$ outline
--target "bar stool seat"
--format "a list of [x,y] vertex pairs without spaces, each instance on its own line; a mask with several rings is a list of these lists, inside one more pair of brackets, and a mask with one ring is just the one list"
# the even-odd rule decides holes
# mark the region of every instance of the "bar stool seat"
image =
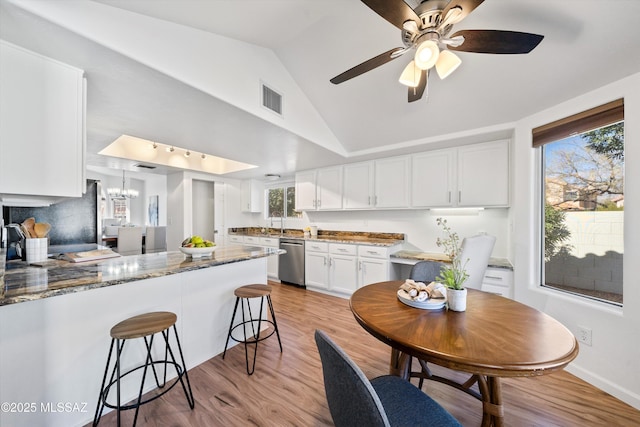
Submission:
[[[136,409],[133,423],[135,427],[140,406],[158,398],[168,392],[180,381],[190,408],[194,408],[195,404],[180,343],[175,324],[178,317],[172,312],[151,312],[129,318],[120,322],[111,328],[110,334],[112,338],[94,419],[93,426],[97,426],[105,406],[117,410],[117,425],[120,426],[120,410]],[[126,341],[143,337],[147,351],[145,363],[135,367],[124,373],[121,373],[121,355]],[[143,368],[143,373],[137,399],[133,403],[127,404],[121,404],[121,380],[128,375]],[[157,387],[165,390],[143,400],[142,396],[147,372],[151,366]],[[165,354],[163,360],[154,360],[152,356],[153,343],[154,335],[160,332],[164,339],[164,345]],[[172,326],[180,358],[180,362],[176,361],[174,352],[169,342],[169,330]],[[169,366],[174,366],[177,376],[168,387],[164,388],[166,384],[167,370]],[[116,359],[108,384],[107,377],[115,344],[116,348]],[[116,385],[116,404],[107,402],[112,385]],[[164,365],[162,384],[159,380],[155,365]]]
[[[223,355],[224,360],[230,339],[244,344],[247,374],[252,375],[255,369],[257,354],[258,343],[270,337],[275,333],[278,339],[280,351],[282,353],[282,346],[274,310],[271,298],[271,286],[263,284],[250,284],[238,288],[234,290],[236,300]],[[254,298],[260,298],[260,307],[258,315],[254,318],[249,300]],[[272,319],[262,318],[263,306],[265,298],[266,299]],[[236,315],[239,303],[241,304],[242,320],[239,324],[234,325]],[[253,358],[251,369],[249,366],[249,359],[248,345],[254,345]],[[238,337],[234,337],[233,333],[241,327],[243,333],[242,338]],[[262,323],[266,323],[272,325],[273,329],[268,329],[262,332]],[[246,335],[250,328],[250,336]],[[248,319],[246,316],[248,312]]]

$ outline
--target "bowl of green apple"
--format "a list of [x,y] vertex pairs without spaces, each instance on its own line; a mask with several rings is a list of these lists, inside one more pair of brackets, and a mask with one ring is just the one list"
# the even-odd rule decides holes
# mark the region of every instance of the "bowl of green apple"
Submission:
[[216,247],[216,243],[203,239],[201,236],[195,235],[185,239],[182,243],[179,249],[186,255],[192,258],[198,258],[207,256],[211,256]]

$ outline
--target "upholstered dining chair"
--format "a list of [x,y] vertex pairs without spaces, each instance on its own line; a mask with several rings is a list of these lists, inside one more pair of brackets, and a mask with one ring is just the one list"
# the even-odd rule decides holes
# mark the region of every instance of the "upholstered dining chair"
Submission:
[[445,264],[434,261],[420,261],[412,266],[409,278],[415,281],[422,282],[427,284],[435,280],[435,278],[439,275],[441,267]]
[[142,253],[142,227],[120,227],[118,230],[118,239],[116,251],[121,255],[125,256],[128,255],[136,255]]
[[483,278],[496,240],[495,236],[485,235],[478,235],[464,238],[462,242],[461,249],[460,259],[469,276],[464,286],[467,288],[477,289],[481,289]]
[[147,226],[145,234],[145,253],[150,253],[163,252],[167,250],[166,231],[166,226]]
[[364,374],[348,355],[321,330],[316,330],[315,338],[322,364],[326,396],[333,421],[336,427],[344,427],[410,426],[461,426],[458,421],[436,402],[408,381],[395,376],[387,375],[368,380]]

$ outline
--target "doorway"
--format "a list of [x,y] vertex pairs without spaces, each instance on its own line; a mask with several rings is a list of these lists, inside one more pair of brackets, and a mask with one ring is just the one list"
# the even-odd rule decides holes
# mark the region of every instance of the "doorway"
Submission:
[[215,214],[214,182],[198,180],[192,180],[192,226],[193,224],[192,234],[201,236],[203,239],[215,242]]

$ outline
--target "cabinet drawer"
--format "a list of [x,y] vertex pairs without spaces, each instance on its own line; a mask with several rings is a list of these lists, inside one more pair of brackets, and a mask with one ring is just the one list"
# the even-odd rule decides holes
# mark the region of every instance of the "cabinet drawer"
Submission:
[[358,255],[362,257],[383,258],[389,258],[389,248],[385,247],[377,246],[371,246],[360,245],[358,248]]
[[505,286],[495,285],[483,283],[481,289],[482,291],[491,293],[506,297],[510,297],[510,291],[509,287]]
[[329,245],[329,252],[333,254],[352,255],[356,255],[357,253],[357,247],[356,245],[344,244],[337,244],[333,243]]
[[259,237],[251,236],[244,236],[244,240],[243,238],[244,243],[257,244],[255,245],[259,244],[260,240],[260,238]]
[[243,236],[237,235],[228,235],[228,239],[230,242],[239,243],[243,243]]
[[270,238],[262,237],[260,238],[259,239],[259,243],[264,246],[271,247],[279,247],[279,239],[277,238]]
[[488,268],[485,272],[483,280],[483,283],[495,285],[501,285],[506,287],[510,287],[512,283],[512,279],[513,271],[506,269],[500,269]]
[[325,242],[311,242],[307,241],[305,245],[305,247],[306,251],[315,252],[328,252],[329,245]]

